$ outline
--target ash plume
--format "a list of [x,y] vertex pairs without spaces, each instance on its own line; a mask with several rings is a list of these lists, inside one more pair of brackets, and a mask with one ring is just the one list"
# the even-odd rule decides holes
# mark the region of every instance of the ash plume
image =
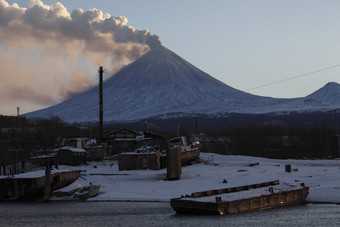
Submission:
[[16,4],[9,5],[5,0],[0,0],[0,106],[10,105],[21,100],[42,105],[51,105],[66,99],[69,95],[81,92],[91,87],[97,81],[96,70],[100,64],[105,67],[107,74],[112,74],[125,65],[145,54],[150,48],[154,48],[160,45],[159,37],[150,33],[147,29],[142,30],[129,26],[127,18],[122,16],[114,17],[96,9],[85,11],[81,9],[76,9],[70,12],[59,2],[52,5],[45,5],[41,0],[31,0],[28,8],[23,8]]

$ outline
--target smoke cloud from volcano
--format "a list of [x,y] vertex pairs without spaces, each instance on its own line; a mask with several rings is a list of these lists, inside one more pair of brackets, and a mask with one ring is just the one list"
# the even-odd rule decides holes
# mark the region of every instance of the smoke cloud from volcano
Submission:
[[153,35],[147,30],[140,30],[127,25],[128,21],[125,16],[113,17],[96,9],[85,11],[81,9],[76,9],[70,12],[59,2],[52,5],[45,5],[41,0],[31,0],[28,8],[23,8],[16,4],[9,5],[5,0],[0,0],[0,106],[6,107],[22,105],[19,102],[35,103],[42,106],[51,105],[61,101],[69,97],[73,94],[81,92],[91,87],[97,80],[97,69],[101,64],[106,70],[107,74],[112,74],[125,65],[133,61],[151,49],[161,45],[157,35]]

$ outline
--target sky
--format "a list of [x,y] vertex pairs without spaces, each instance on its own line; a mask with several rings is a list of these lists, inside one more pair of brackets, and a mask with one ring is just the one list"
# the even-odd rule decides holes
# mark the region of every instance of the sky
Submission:
[[[340,12],[340,1],[330,0],[287,0],[283,1],[267,0],[241,0],[237,1],[219,0],[204,1],[190,0],[182,1],[176,0],[170,1],[148,0],[144,1],[134,0],[119,1],[109,0],[83,1],[85,0],[59,1],[61,5],[55,5],[56,1],[20,1],[0,0],[0,5],[18,3],[14,8],[29,8],[36,4],[45,9],[50,6],[49,10],[57,8],[53,17],[78,15],[78,25],[68,23],[68,30],[58,34],[47,25],[53,18],[46,19],[33,12],[23,21],[14,23],[13,19],[19,12],[1,13],[0,18],[0,60],[0,115],[16,115],[18,106],[21,114],[56,104],[87,88],[96,83],[98,66],[103,65],[106,70],[104,77],[108,77],[124,65],[136,59],[148,50],[150,43],[157,41],[203,71],[230,86],[257,95],[284,98],[303,97],[322,87],[328,82],[340,82]],[[104,21],[106,18],[124,16],[114,23],[121,23],[124,28],[120,33],[129,32],[131,40],[117,40],[116,36],[113,44],[108,41],[111,34],[106,23],[91,29],[96,31],[90,36],[86,30],[82,34],[82,23],[87,16],[93,21]],[[107,46],[99,45],[93,41],[98,37],[98,31],[102,33],[100,37]],[[39,26],[39,32],[34,32],[35,26]],[[66,34],[67,38],[61,38],[60,34]],[[95,7],[98,11],[89,11]],[[260,87],[271,83],[275,84]],[[320,70],[320,72],[308,74]]]

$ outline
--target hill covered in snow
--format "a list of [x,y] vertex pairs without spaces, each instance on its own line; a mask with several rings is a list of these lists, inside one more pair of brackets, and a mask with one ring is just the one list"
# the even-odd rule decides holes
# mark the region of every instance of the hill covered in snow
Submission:
[[[156,117],[167,118],[204,114],[215,115],[226,113],[253,113],[260,114],[264,113],[302,111],[325,111],[340,108],[340,85],[333,82],[326,85],[322,88],[308,96],[302,98],[286,99],[278,99],[253,95],[233,88],[213,78],[163,46],[153,49],[134,62],[128,65],[104,82],[104,122],[129,122]],[[68,122],[98,122],[99,109],[98,87],[96,87],[84,93],[54,106],[26,114],[26,118],[46,118],[57,116]]]

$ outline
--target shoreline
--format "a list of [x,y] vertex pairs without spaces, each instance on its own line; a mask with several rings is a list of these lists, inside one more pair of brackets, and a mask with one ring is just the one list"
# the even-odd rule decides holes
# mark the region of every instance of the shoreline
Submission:
[[[63,202],[72,203],[72,202],[79,203],[89,203],[102,202],[107,203],[111,202],[120,203],[170,203],[170,199],[169,201],[161,200],[116,200],[118,199],[112,200],[99,200],[91,199],[87,200],[69,199],[64,199],[66,200],[61,199],[57,199],[57,200],[54,199],[47,201],[40,199],[36,200],[0,200],[0,205],[2,201],[2,203],[59,203]],[[303,204],[323,204],[327,205],[328,204],[336,205],[340,205],[340,202],[336,202],[318,201],[308,201],[308,200]]]
[[[302,183],[309,187],[309,194],[306,200],[307,203],[316,204],[340,204],[340,181],[337,180],[340,173],[340,160],[298,160],[290,159],[286,160],[270,159],[246,156],[226,155],[220,155],[209,153],[201,153],[201,160],[207,160],[193,165],[189,165],[181,168],[182,172],[179,180],[173,181],[166,181],[167,169],[153,170],[139,170],[119,171],[118,164],[115,160],[96,162],[91,162],[87,165],[73,166],[59,165],[59,170],[84,170],[84,173],[72,184],[85,186],[94,182],[101,185],[99,194],[95,197],[87,199],[87,202],[170,202],[170,198],[176,198],[196,192],[242,186],[275,180],[279,180],[281,185],[292,186],[298,186]],[[78,201],[70,196],[61,197],[51,196],[51,202],[60,201]],[[43,201],[43,197],[39,196],[31,199],[23,199],[19,201],[33,202],[39,200]],[[287,172],[285,168],[286,165],[290,165],[293,171]],[[65,192],[71,190],[74,186],[64,189]],[[256,165],[249,165],[253,163],[259,163]]]

